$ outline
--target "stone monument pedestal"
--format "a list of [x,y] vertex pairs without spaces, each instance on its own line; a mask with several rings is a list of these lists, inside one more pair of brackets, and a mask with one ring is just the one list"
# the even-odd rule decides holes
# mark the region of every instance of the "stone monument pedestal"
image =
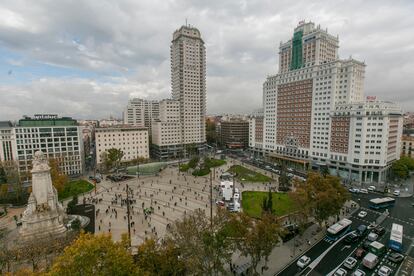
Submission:
[[32,177],[32,192],[29,198],[27,207],[23,214],[22,222],[22,226],[20,229],[20,235],[23,240],[53,237],[64,234],[67,230],[64,223],[66,216],[62,206],[58,200],[57,190],[53,187],[50,174],[50,169],[47,160],[41,151],[35,153],[33,162]]

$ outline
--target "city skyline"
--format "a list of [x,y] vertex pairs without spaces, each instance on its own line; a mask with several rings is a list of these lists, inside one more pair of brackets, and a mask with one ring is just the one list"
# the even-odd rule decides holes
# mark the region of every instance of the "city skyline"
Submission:
[[[409,15],[414,5],[403,1],[398,3],[376,2],[374,8],[372,3],[339,3],[320,2],[310,5],[297,1],[295,5],[282,3],[265,3],[252,5],[243,2],[211,3],[207,6],[202,3],[173,2],[163,5],[156,2],[146,3],[123,2],[115,4],[109,2],[101,5],[91,2],[73,5],[62,3],[58,11],[43,3],[30,8],[18,3],[5,1],[0,6],[0,13],[3,18],[0,22],[0,50],[2,54],[0,85],[1,120],[16,120],[25,115],[40,113],[55,113],[80,119],[97,119],[112,116],[120,117],[123,109],[129,98],[136,97],[159,100],[170,96],[169,44],[172,39],[171,33],[185,23],[185,18],[202,32],[208,53],[207,62],[207,114],[228,113],[249,113],[261,106],[263,76],[278,72],[278,46],[289,39],[290,30],[301,20],[310,21],[329,29],[330,34],[338,35],[341,46],[339,58],[353,57],[366,63],[365,95],[376,95],[378,99],[395,101],[407,112],[414,103],[411,97],[412,82],[409,65],[413,58],[414,40],[410,37],[412,21]],[[367,12],[371,15],[369,19],[364,19]],[[302,6],[301,11],[296,10],[297,6]]]

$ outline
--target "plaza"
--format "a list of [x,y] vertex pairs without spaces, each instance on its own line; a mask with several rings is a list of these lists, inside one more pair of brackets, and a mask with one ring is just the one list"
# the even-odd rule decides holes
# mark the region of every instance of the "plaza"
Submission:
[[[210,210],[210,175],[202,177],[196,177],[186,172],[178,172],[178,166],[170,165],[155,176],[141,176],[120,182],[113,182],[105,180],[98,184],[97,190],[79,198],[79,202],[94,203],[96,212],[95,224],[95,233],[103,233],[110,232],[114,240],[120,240],[123,233],[128,233],[127,205],[126,201],[127,195],[126,190],[128,184],[130,203],[131,245],[136,246],[142,243],[145,239],[152,238],[162,239],[173,222],[180,219],[186,214],[198,209],[204,210],[209,216]],[[220,175],[237,162],[236,160],[228,160],[227,164],[216,168],[212,178],[213,194],[213,215],[216,211],[216,201],[221,199],[216,188],[220,181]],[[242,183],[236,183],[236,187],[241,191],[246,190],[266,191],[270,183]]]

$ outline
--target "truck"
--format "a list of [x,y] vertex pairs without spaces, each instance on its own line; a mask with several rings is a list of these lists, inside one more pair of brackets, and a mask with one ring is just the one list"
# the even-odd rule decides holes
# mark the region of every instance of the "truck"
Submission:
[[369,269],[372,269],[378,264],[379,260],[378,256],[370,252],[364,257],[364,258],[362,262],[363,265]]
[[374,255],[379,256],[383,255],[386,251],[386,246],[376,241],[375,241],[371,243],[369,247],[369,251],[374,254]]
[[220,193],[224,201],[229,201],[232,199],[233,195],[233,182],[231,181],[221,181],[220,186]]

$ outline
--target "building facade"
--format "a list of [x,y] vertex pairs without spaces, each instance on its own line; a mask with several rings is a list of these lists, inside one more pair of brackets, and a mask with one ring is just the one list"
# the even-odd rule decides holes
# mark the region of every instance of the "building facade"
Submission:
[[252,152],[256,155],[262,155],[263,153],[263,120],[264,122],[263,110],[259,110],[259,111],[253,113],[249,118],[249,147]]
[[6,132],[8,135],[1,135],[1,142],[0,153],[2,153],[2,160],[13,160],[17,162],[21,175],[25,175],[28,180],[32,166],[33,154],[37,151],[41,151],[49,158],[54,158],[59,160],[60,168],[64,174],[71,176],[78,176],[83,174],[84,170],[84,151],[82,137],[82,129],[73,118],[65,117],[60,118],[56,115],[47,115],[36,115],[32,118],[27,116],[20,120],[17,125],[0,128],[0,132]]
[[[162,159],[173,158],[178,155],[185,155],[185,149],[190,146],[195,147],[198,152],[203,151],[205,146],[206,140],[205,118],[206,114],[206,58],[204,42],[198,29],[188,26],[183,26],[174,32],[170,50],[171,50],[171,76],[172,98],[178,105],[179,123],[174,123],[179,129],[179,134],[175,131],[167,131],[167,125],[173,123],[167,119],[175,116],[177,111],[175,104],[170,103],[174,108],[172,111],[162,110],[160,102],[160,115],[156,128],[153,131],[153,152],[156,158]],[[179,141],[180,146],[177,146],[176,141]],[[174,115],[167,115],[170,111]],[[177,154],[178,150],[184,151]]]
[[[262,146],[261,152],[274,161],[305,170],[312,167],[316,169],[322,166],[329,166],[333,148],[337,151],[345,151],[346,144],[337,142],[354,138],[345,130],[345,126],[351,118],[331,116],[338,106],[351,105],[354,109],[362,105],[362,108],[371,108],[364,101],[364,86],[365,64],[352,58],[346,59],[339,59],[338,54],[339,43],[337,37],[330,35],[327,31],[315,26],[312,22],[307,23],[301,22],[295,29],[292,39],[279,45],[279,73],[268,77],[263,85],[263,136],[257,136],[255,127],[256,119],[251,119],[250,135],[250,146],[260,153],[260,148],[254,145]],[[355,164],[358,175],[349,170],[343,177],[351,181],[370,182],[371,176],[366,177],[370,166],[364,164],[365,156],[362,163]],[[383,181],[389,165],[382,163],[381,178],[373,177],[371,182]],[[391,108],[389,103],[378,103],[378,113],[380,108]],[[343,129],[343,132],[332,132],[332,129]],[[386,152],[386,148],[382,148],[381,152]],[[338,144],[331,149],[331,144]]]
[[413,158],[414,158],[414,136],[404,135],[402,137],[402,142],[401,140],[402,145],[401,152],[401,156],[407,156]]
[[95,134],[96,162],[98,166],[102,164],[102,154],[109,149],[114,148],[122,150],[124,154],[122,161],[129,161],[139,158],[137,157],[149,158],[149,142],[148,131],[146,128],[136,127],[109,127],[105,128],[95,128]]
[[124,124],[130,125],[138,127],[144,127],[148,128],[150,135],[151,131],[152,120],[158,118],[159,114],[159,102],[154,100],[149,100],[134,98],[129,100],[128,104],[123,113],[123,118]]
[[221,124],[221,130],[220,128],[221,134],[220,136],[221,140],[221,144],[227,148],[234,149],[242,149],[248,147],[249,139],[249,122],[245,120],[237,119],[222,121]]

